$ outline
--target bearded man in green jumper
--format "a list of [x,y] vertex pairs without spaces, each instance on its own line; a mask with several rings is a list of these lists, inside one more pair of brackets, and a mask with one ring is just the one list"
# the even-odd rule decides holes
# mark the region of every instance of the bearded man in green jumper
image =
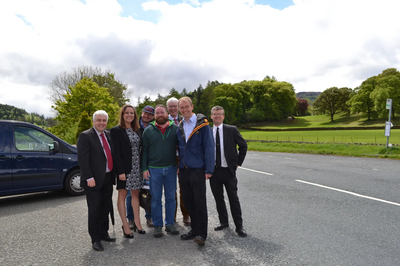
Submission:
[[163,220],[162,213],[162,192],[164,187],[165,199],[165,221],[166,231],[174,235],[180,234],[174,225],[174,219],[176,207],[176,202],[175,197],[177,182],[177,162],[176,158],[177,146],[177,134],[176,136],[177,127],[173,121],[168,120],[168,114],[167,109],[164,105],[158,104],[155,109],[155,121],[151,122],[149,126],[144,130],[142,138],[143,155],[142,162],[143,178],[150,180],[151,206],[151,210],[154,227],[154,237],[162,237]]

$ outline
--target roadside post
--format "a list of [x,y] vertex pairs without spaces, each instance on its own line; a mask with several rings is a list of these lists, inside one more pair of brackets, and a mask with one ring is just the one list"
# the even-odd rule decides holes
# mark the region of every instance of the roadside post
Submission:
[[387,137],[387,141],[386,148],[390,147],[389,146],[389,142],[390,132],[392,126],[391,119],[392,101],[392,99],[387,99],[386,105],[386,109],[389,109],[389,118],[387,122],[385,124],[385,136]]

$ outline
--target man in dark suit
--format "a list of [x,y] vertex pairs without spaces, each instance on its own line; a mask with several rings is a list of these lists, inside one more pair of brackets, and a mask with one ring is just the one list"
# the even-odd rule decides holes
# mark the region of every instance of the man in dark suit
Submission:
[[93,115],[93,128],[85,131],[80,134],[77,144],[78,152],[78,161],[81,172],[81,186],[85,189],[88,208],[88,227],[93,249],[97,251],[103,251],[104,248],[100,241],[115,242],[115,238],[110,237],[108,233],[109,225],[108,215],[112,207],[113,167],[113,162],[111,153],[112,149],[111,139],[105,130],[107,126],[108,114],[102,110],[98,110]]
[[211,117],[213,121],[213,134],[216,146],[215,151],[216,164],[213,175],[210,179],[210,184],[213,195],[215,199],[220,223],[214,230],[219,231],[225,228],[229,227],[227,210],[224,198],[223,186],[225,186],[229,201],[231,212],[236,228],[238,235],[243,237],[247,236],[247,234],[243,227],[241,207],[237,193],[237,184],[236,171],[237,167],[242,165],[247,151],[247,144],[235,126],[231,126],[223,123],[225,117],[224,110],[221,106],[214,106],[211,111]]

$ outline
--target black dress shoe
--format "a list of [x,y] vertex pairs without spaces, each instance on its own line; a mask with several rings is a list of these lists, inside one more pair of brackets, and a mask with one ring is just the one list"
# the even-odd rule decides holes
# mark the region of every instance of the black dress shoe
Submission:
[[200,245],[204,246],[205,244],[205,240],[204,238],[200,236],[196,236],[194,240],[194,242],[198,244],[199,245]]
[[218,226],[214,228],[215,231],[219,231],[225,229],[223,228],[228,228],[229,226],[229,224],[219,224]]
[[94,242],[92,245],[94,250],[99,251],[104,251],[104,248],[100,241],[98,242]]
[[236,231],[238,234],[238,235],[242,237],[246,237],[247,235],[246,231],[243,229],[243,227],[239,228],[237,228]]
[[116,240],[116,238],[114,238],[110,237],[108,234],[104,236],[102,236],[101,240],[103,240],[107,242],[115,242]]
[[180,238],[182,239],[180,240],[190,240],[195,239],[196,236],[195,235],[191,230],[190,232],[186,234],[182,234]]

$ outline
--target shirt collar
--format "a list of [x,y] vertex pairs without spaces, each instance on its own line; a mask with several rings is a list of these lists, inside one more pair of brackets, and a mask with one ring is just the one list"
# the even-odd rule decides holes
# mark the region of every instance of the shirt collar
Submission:
[[191,124],[195,123],[194,124],[196,123],[196,119],[197,119],[196,115],[193,113],[189,120],[189,122],[186,122],[185,118],[184,120],[183,118],[184,123],[188,123],[189,124],[190,123]]
[[97,131],[94,126],[93,128],[98,136],[99,136],[103,133],[104,135],[105,132],[104,131],[102,132]]
[[222,129],[223,123],[221,123],[218,127],[214,125],[213,128],[216,129],[217,128]]
[[177,119],[178,120],[179,115],[178,115],[175,117],[174,117],[169,114],[169,119],[172,120]]

